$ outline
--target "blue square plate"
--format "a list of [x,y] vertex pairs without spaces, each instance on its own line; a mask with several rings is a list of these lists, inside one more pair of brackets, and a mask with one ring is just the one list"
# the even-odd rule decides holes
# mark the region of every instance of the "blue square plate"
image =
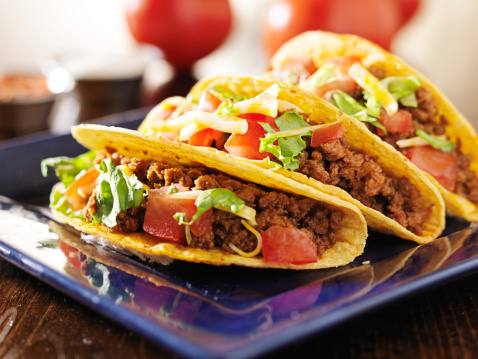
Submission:
[[[40,162],[43,158],[61,155],[73,156],[85,151],[68,135],[60,136],[43,135],[7,143],[0,147],[0,162],[3,168],[0,185],[0,256],[103,315],[181,355],[193,358],[247,358],[262,354],[314,333],[330,328],[365,312],[399,299],[407,295],[478,270],[478,251],[476,227],[468,223],[448,218],[444,236],[428,244],[420,245],[377,233],[370,233],[365,253],[348,266],[326,270],[296,271],[231,267],[218,267],[177,261],[167,265],[150,265],[112,250],[92,244],[78,232],[55,222],[46,207],[48,194],[56,179],[40,177]],[[129,113],[128,121],[119,123],[122,127],[136,128],[143,117],[143,111]]]

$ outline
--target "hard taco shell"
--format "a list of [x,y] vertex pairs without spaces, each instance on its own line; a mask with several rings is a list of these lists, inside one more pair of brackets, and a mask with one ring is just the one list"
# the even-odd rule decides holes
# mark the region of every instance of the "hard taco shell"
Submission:
[[[277,80],[247,77],[227,77],[223,76],[203,80],[197,83],[192,89],[188,96],[193,102],[198,100],[205,89],[214,88],[219,91],[253,97],[261,93],[275,83],[279,83],[280,87],[278,98],[289,102],[301,108],[305,113],[310,114],[307,120],[310,124],[322,123],[329,123],[341,121],[345,128],[344,136],[352,149],[364,149],[368,155],[378,157],[378,161],[384,172],[393,177],[406,177],[414,184],[420,193],[419,206],[426,208],[430,208],[431,212],[422,227],[423,231],[422,235],[416,235],[402,226],[394,220],[371,208],[364,205],[345,191],[337,187],[324,184],[303,174],[289,170],[279,169],[276,173],[320,191],[354,204],[362,211],[369,227],[380,232],[390,234],[419,243],[426,243],[438,237],[444,228],[445,224],[445,209],[443,200],[435,186],[431,182],[419,169],[393,148],[368,131],[365,125],[351,117],[344,114],[328,102],[302,89],[281,84]],[[200,152],[209,152],[215,156],[229,157],[221,152],[208,148],[197,147],[195,151]],[[272,168],[272,166],[263,161],[251,160],[242,160],[263,168]],[[239,157],[234,157],[235,162]]]
[[171,242],[161,240],[144,232],[134,233],[113,233],[104,225],[96,225],[57,213],[60,219],[83,232],[95,235],[105,239],[108,245],[116,245],[142,257],[163,262],[165,257],[193,262],[217,265],[237,265],[250,267],[296,269],[313,269],[335,267],[347,264],[363,252],[367,235],[366,223],[360,211],[353,205],[318,190],[282,177],[266,169],[258,168],[243,160],[237,159],[218,151],[197,148],[180,143],[146,136],[136,131],[119,128],[96,125],[80,125],[72,128],[73,137],[81,144],[91,150],[100,150],[111,147],[126,156],[165,162],[172,165],[179,165],[192,167],[205,166],[249,182],[252,182],[278,190],[309,197],[321,202],[328,207],[341,210],[344,214],[342,228],[338,231],[336,244],[326,251],[316,263],[301,265],[274,263],[265,262],[262,257],[247,258],[236,254],[229,254],[218,248],[207,250],[194,248]]
[[[461,150],[464,155],[471,155],[473,159],[470,169],[478,176],[478,153],[477,149],[478,137],[473,127],[440,90],[433,85],[430,81],[417,71],[397,57],[391,54],[375,44],[367,40],[354,35],[342,35],[321,31],[309,31],[297,36],[284,44],[272,58],[270,64],[270,70],[279,69],[291,58],[310,58],[318,68],[328,59],[339,56],[357,56],[361,58],[364,66],[368,67],[373,65],[385,70],[385,76],[406,76],[415,75],[420,78],[424,85],[430,89],[434,98],[438,100],[437,108],[439,117],[443,115],[447,118],[446,135],[454,142],[461,141]],[[450,215],[461,217],[469,221],[478,221],[478,206],[465,198],[444,188],[439,182],[429,174],[425,173],[428,178],[439,190],[444,199],[446,206],[446,210]]]

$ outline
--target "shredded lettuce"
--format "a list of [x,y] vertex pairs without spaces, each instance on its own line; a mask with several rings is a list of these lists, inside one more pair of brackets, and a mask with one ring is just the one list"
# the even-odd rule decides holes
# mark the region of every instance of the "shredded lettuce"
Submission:
[[49,203],[50,208],[65,215],[75,218],[84,219],[83,210],[73,211],[70,202],[68,202],[64,196],[64,191],[60,190],[58,186],[54,186],[50,194]]
[[73,158],[64,156],[48,158],[41,161],[41,171],[43,176],[46,177],[48,174],[48,168],[51,167],[54,169],[56,175],[65,186],[66,188],[74,181],[76,176],[83,170],[87,170],[93,167],[94,160],[96,156],[96,151],[90,151]]
[[[280,160],[284,169],[293,170],[299,168],[299,160],[294,157],[301,155],[303,150],[306,148],[306,142],[301,138],[304,136],[306,137],[311,136],[311,132],[303,133],[305,134],[278,138],[278,136],[274,134],[274,129],[269,125],[264,123],[260,123],[261,125],[267,133],[266,137],[260,139],[261,144],[259,150],[261,153],[266,152],[273,154],[276,158]],[[298,128],[309,127],[310,125],[304,121],[302,116],[298,114],[295,112],[287,112],[275,120],[275,122],[280,131],[284,131]],[[277,141],[277,146],[273,143]]]
[[234,103],[230,100],[222,103],[216,111],[215,113],[221,115],[237,116],[241,114],[252,113],[256,113],[274,117],[278,116],[277,115],[279,104],[277,99],[279,92],[279,85],[275,83],[266,90],[254,97],[246,100],[235,102]]
[[415,75],[412,75],[407,77],[401,76],[394,76],[388,77],[380,81],[384,86],[392,95],[395,99],[400,101],[402,105],[412,107],[417,107],[417,100],[415,94],[415,89],[423,84],[421,80]]
[[239,111],[234,108],[234,103],[232,100],[228,99],[220,104],[215,113],[215,114],[220,115],[226,115],[235,116],[239,114]]
[[424,140],[434,148],[444,152],[450,153],[451,152],[455,149],[456,145],[455,143],[438,138],[435,136],[431,135],[424,131],[420,129],[419,128],[416,132],[417,136],[418,136]]
[[232,100],[233,102],[237,102],[245,100],[251,97],[249,96],[242,95],[238,93],[233,93],[218,89],[215,85],[211,90],[217,94],[222,98]]
[[336,68],[332,63],[327,63],[319,68],[319,69],[306,80],[302,83],[301,87],[308,91],[312,91],[317,88],[322,86],[337,79]]
[[346,114],[351,116],[357,119],[362,122],[367,122],[378,128],[382,129],[385,134],[387,134],[385,127],[375,118],[380,116],[380,111],[378,107],[378,116],[377,116],[377,109],[376,107],[378,102],[376,102],[369,97],[368,101],[372,102],[370,110],[363,106],[352,97],[344,92],[342,91],[337,91],[333,96],[333,104]]
[[263,161],[263,162],[268,163],[266,164],[273,166],[269,169],[272,171],[276,171],[282,167],[279,163],[273,162],[272,163],[269,157],[266,157]]
[[174,215],[174,219],[177,220],[180,225],[191,225],[204,213],[208,210],[214,207],[215,208],[236,214],[245,206],[245,202],[238,197],[230,190],[223,188],[216,188],[203,191],[194,202],[197,208],[197,212],[192,218],[190,222],[186,222],[186,213],[179,212]]
[[97,186],[96,195],[97,202],[96,207],[96,212],[93,214],[92,219],[94,224],[102,223],[109,227],[114,227],[116,224],[116,218],[119,213],[127,209],[139,207],[145,194],[142,184],[135,175],[128,177],[123,170],[115,166],[112,160],[108,158],[102,161],[100,165],[101,173],[99,177],[99,185]]

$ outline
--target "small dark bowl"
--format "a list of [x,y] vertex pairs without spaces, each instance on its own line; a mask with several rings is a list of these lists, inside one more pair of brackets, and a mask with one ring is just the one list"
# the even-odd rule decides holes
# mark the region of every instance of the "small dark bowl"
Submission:
[[36,71],[8,71],[10,72],[0,73],[0,140],[21,136],[47,130],[49,126],[48,120],[55,98],[48,88],[46,76]]
[[117,79],[77,79],[75,91],[80,104],[79,122],[82,122],[109,115],[122,112],[140,107],[140,95],[141,75],[133,78]]
[[48,130],[49,126],[49,117],[54,101],[54,96],[43,98],[45,99],[2,102],[0,102],[0,140],[3,140],[11,138]]

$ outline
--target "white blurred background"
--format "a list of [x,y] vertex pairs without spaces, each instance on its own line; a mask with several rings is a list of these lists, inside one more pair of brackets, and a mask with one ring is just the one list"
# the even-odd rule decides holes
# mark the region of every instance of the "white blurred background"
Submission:
[[[124,0],[0,0],[0,70],[16,70],[29,69],[45,65],[45,61],[65,54],[78,53],[93,57],[106,53],[113,54],[119,59],[127,58],[136,45],[129,32],[124,17]],[[469,120],[478,128],[478,108],[476,104],[474,83],[478,76],[477,62],[478,58],[478,0],[422,0],[419,8],[412,19],[397,33],[390,49],[422,72],[443,91]],[[234,15],[232,31],[223,45],[210,55],[195,64],[195,73],[198,78],[216,74],[247,75],[257,75],[262,73],[266,67],[267,59],[261,40],[262,23],[270,0],[229,0]],[[119,61],[113,66],[106,66],[110,72],[123,73],[141,67],[142,62]],[[167,76],[167,71],[159,73]]]

